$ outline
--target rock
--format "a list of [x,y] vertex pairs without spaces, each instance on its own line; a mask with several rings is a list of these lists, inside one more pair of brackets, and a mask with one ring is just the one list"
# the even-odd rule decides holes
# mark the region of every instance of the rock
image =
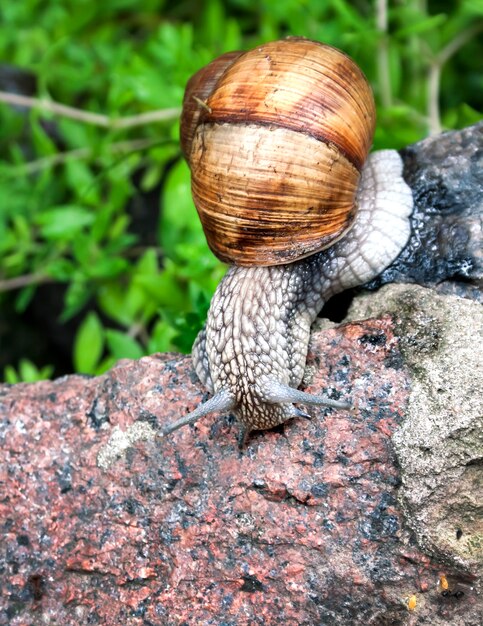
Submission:
[[[472,499],[471,480],[477,473],[476,428],[471,415],[455,416],[439,436],[427,411],[417,420],[433,391],[426,381],[440,371],[439,388],[444,388],[452,367],[447,360],[467,331],[455,331],[450,349],[444,313],[464,301],[391,286],[382,292],[380,309],[392,311],[392,303],[405,302],[404,317],[381,313],[378,318],[327,329],[313,334],[308,363],[308,389],[352,396],[355,410],[313,409],[313,420],[295,420],[279,430],[255,434],[242,454],[237,448],[237,425],[228,417],[210,416],[163,439],[154,437],[157,429],[192,409],[204,396],[192,373],[188,356],[160,355],[121,363],[99,378],[71,376],[55,381],[0,387],[0,410],[2,446],[0,521],[2,536],[0,567],[2,574],[0,624],[16,626],[27,624],[180,625],[237,624],[431,625],[480,626],[483,610],[477,567],[482,553],[474,549],[478,528],[470,519]],[[459,378],[445,395],[437,425],[468,379]],[[438,319],[437,333],[428,333],[428,319]],[[451,442],[446,465],[442,440]]]
[[352,319],[391,313],[403,358],[411,374],[411,389],[403,423],[394,435],[393,440],[401,469],[402,486],[400,497],[408,523],[416,534],[419,545],[442,561],[476,571],[483,566],[483,365],[482,357],[483,313],[481,306],[467,299],[439,296],[429,289],[399,285],[384,288],[371,297],[358,298],[348,315]]
[[411,220],[411,236],[407,246],[391,265],[366,287],[377,288],[386,283],[415,283],[433,287],[442,293],[449,293],[482,301],[483,261],[483,121],[470,127],[428,138],[400,151],[404,164],[404,178],[412,189],[415,206]]

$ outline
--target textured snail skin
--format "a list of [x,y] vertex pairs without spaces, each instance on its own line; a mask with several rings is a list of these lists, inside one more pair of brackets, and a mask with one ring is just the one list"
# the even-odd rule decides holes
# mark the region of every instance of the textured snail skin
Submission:
[[196,373],[208,390],[215,395],[174,426],[190,423],[212,410],[232,411],[243,425],[245,435],[253,430],[270,428],[293,417],[306,415],[292,403],[329,405],[338,408],[348,408],[349,404],[296,391],[303,378],[311,325],[325,302],[334,294],[372,279],[387,267],[400,253],[409,238],[409,219],[413,205],[411,190],[402,179],[402,162],[397,152],[388,150],[372,153],[365,165],[357,195],[359,210],[353,228],[332,247],[295,263],[270,267],[231,267],[213,297],[205,329],[198,335],[192,354]]

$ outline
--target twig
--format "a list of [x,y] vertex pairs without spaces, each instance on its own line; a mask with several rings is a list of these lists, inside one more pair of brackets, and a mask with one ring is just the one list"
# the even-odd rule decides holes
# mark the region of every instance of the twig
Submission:
[[483,30],[483,22],[478,22],[461,32],[434,57],[430,64],[428,82],[428,106],[429,128],[430,135],[434,135],[439,134],[442,130],[442,126],[440,116],[439,99],[441,76],[443,67],[448,60],[463,46],[480,32]]
[[[69,160],[74,159],[80,160],[90,158],[95,151],[90,148],[80,148],[47,156],[42,158],[19,165],[10,167],[2,172],[10,177],[18,175],[18,173],[29,175],[53,166],[59,165]],[[115,142],[108,145],[111,151],[117,153],[140,151],[151,147],[159,143],[160,139],[135,139],[137,140]]]
[[380,34],[378,45],[377,59],[378,73],[381,97],[382,106],[389,107],[392,103],[392,95],[390,75],[390,69],[388,49],[388,27],[387,0],[377,0],[376,9],[376,21],[377,29]]
[[178,118],[181,112],[181,108],[167,108],[169,109],[164,109],[146,112],[138,115],[115,119],[111,121],[111,128],[118,129],[123,129],[143,125],[165,121],[174,120]]
[[458,50],[481,31],[483,31],[483,20],[474,24],[465,30],[460,32],[450,43],[437,54],[437,59],[440,65],[444,65]]
[[28,108],[34,108],[46,112],[76,120],[81,122],[115,130],[116,129],[122,129],[164,121],[173,120],[179,116],[180,112],[180,108],[171,108],[148,112],[133,116],[112,119],[106,115],[94,113],[61,104],[54,101],[43,98],[36,98],[12,93],[8,92],[0,91],[0,102]]
[[196,96],[192,96],[193,100],[201,107],[211,114],[212,112],[212,110],[207,103]]
[[27,286],[40,284],[50,282],[55,282],[54,279],[44,274],[28,274],[9,279],[0,280],[0,292],[9,291],[22,288]]

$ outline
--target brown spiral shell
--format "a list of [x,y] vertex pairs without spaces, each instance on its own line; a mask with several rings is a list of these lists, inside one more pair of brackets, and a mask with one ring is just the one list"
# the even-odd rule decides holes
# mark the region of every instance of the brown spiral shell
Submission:
[[265,44],[245,53],[227,53],[200,70],[188,83],[183,106],[181,133],[182,148],[191,169],[193,196],[210,248],[222,261],[243,265],[273,265],[291,262],[309,255],[330,245],[347,231],[354,217],[356,192],[361,170],[371,146],[375,122],[375,108],[371,89],[361,70],[350,58],[335,48],[303,38],[290,38]]

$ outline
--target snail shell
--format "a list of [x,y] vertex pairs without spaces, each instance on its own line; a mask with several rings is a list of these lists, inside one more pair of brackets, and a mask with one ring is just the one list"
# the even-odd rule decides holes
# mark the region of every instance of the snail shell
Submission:
[[275,265],[293,262],[327,247],[342,236],[351,226],[356,210],[356,193],[362,168],[371,146],[375,122],[375,107],[371,89],[361,70],[350,58],[335,48],[303,38],[292,38],[265,44],[245,53],[235,52],[224,55],[199,71],[190,81],[185,95],[181,132],[182,148],[191,169],[193,196],[210,249],[223,261],[240,265]]

